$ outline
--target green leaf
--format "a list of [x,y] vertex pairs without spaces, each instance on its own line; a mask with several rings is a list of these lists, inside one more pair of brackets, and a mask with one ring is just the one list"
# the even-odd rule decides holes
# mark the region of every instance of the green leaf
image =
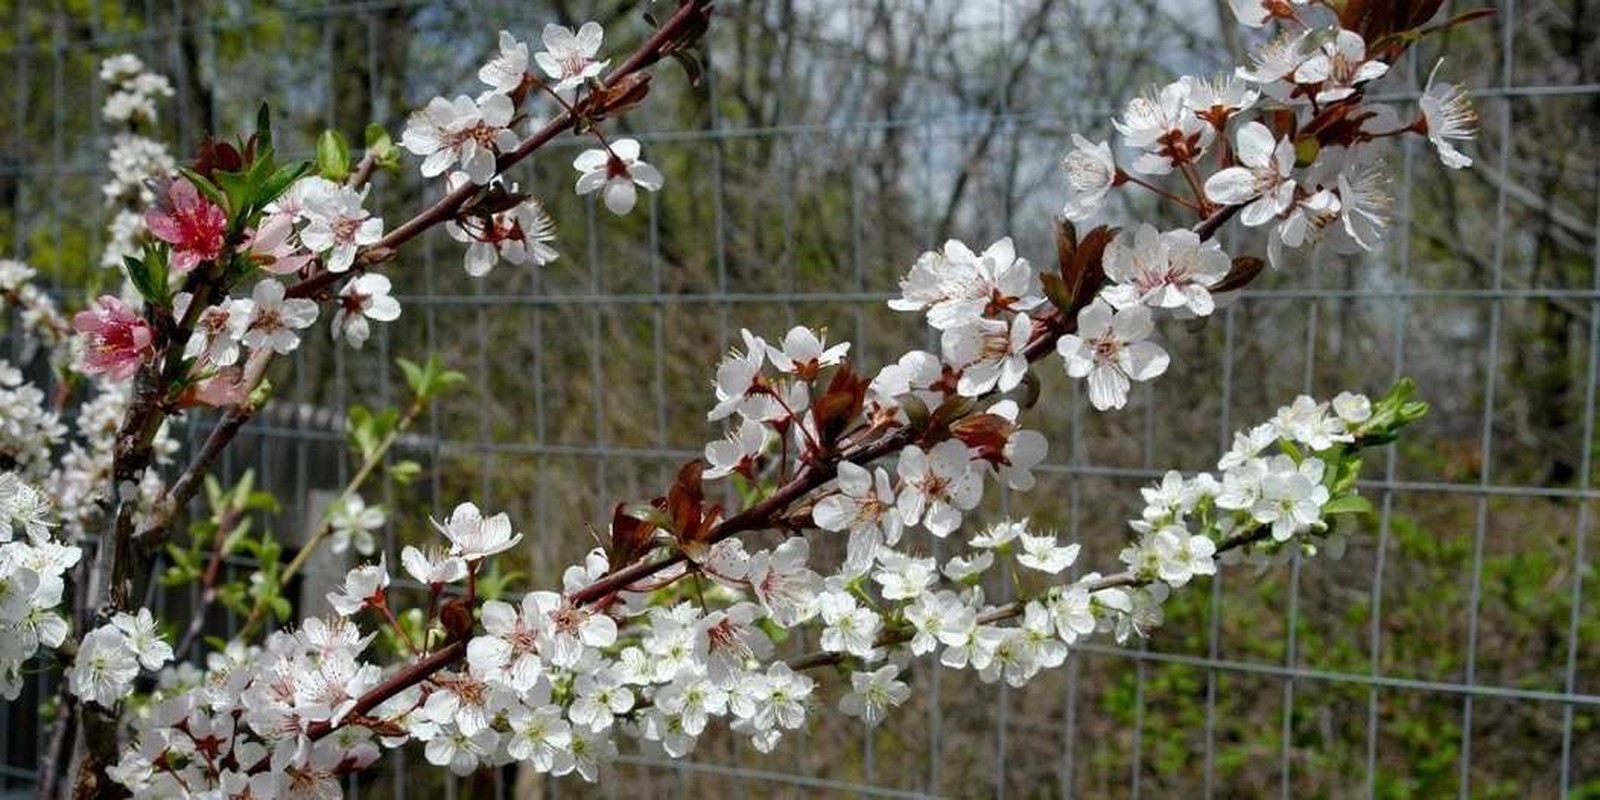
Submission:
[[348,145],[342,136],[336,131],[330,129],[324,131],[319,138],[316,149],[316,165],[318,173],[331,181],[342,182],[350,175],[350,155]]
[[466,376],[460,372],[444,369],[438,355],[431,355],[424,364],[420,365],[406,359],[396,359],[398,364],[409,386],[417,397],[424,400],[433,398],[446,389],[465,382]]
[[1358,495],[1347,495],[1330,501],[1323,506],[1322,510],[1325,515],[1353,514],[1372,515],[1374,506],[1366,498]]
[[1360,445],[1364,447],[1374,446],[1394,440],[1397,429],[1425,415],[1429,409],[1429,404],[1413,399],[1416,391],[1416,384],[1407,377],[1397,382],[1386,395],[1373,402],[1372,415],[1360,428]]
[[209,200],[220,207],[227,213],[230,209],[227,198],[223,191],[216,186],[211,180],[189,168],[180,166],[176,170],[187,179]]
[[394,409],[388,409],[375,414],[363,406],[352,406],[348,413],[348,431],[351,441],[363,458],[369,458],[374,454],[384,438],[397,426],[399,415]]
[[409,484],[421,473],[421,465],[411,460],[405,460],[393,464],[388,467],[388,474],[396,481],[402,484]]
[[218,185],[228,198],[228,202],[224,207],[239,210],[246,210],[252,207],[257,188],[252,179],[251,172],[228,172],[219,170],[213,173]]
[[764,632],[771,641],[776,644],[781,644],[787,640],[790,635],[789,630],[779,625],[774,621],[767,617],[763,617],[752,623]]
[[253,492],[255,477],[253,469],[247,469],[242,475],[232,490],[233,500],[231,506],[236,510],[242,508],[243,500]]
[[1287,439],[1280,439],[1278,442],[1280,449],[1291,458],[1294,463],[1298,465],[1304,460],[1304,456],[1296,446]]
[[285,193],[294,182],[312,170],[313,164],[307,160],[283,166],[264,179],[256,195],[256,207],[264,207],[278,199]]
[[156,270],[148,260],[125,255],[124,260],[124,268],[130,283],[144,300],[154,306],[163,308],[167,306],[165,270]]
[[204,479],[204,485],[209,507],[213,509],[219,508],[223,501],[223,494],[218,481],[214,475],[207,474]]
[[389,170],[399,169],[400,161],[400,153],[388,131],[381,124],[373,123],[367,126],[364,133],[364,141],[367,154],[373,158],[375,165],[379,168]]
[[247,518],[239,523],[231,532],[223,544],[225,553],[231,553],[241,546],[244,542],[248,541],[248,537],[251,527],[251,520]]
[[271,113],[269,105],[264,102],[259,106],[256,121],[256,137],[258,148],[262,150],[270,150],[272,146]]
[[274,494],[262,491],[264,492],[253,492],[245,499],[243,509],[248,510],[255,510],[276,513],[281,510],[281,505]]

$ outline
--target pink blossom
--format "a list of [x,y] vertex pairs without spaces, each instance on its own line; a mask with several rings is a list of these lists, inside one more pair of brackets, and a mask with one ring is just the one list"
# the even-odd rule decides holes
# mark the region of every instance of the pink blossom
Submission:
[[84,344],[77,369],[87,375],[104,374],[113,381],[124,381],[131,378],[144,360],[153,356],[153,332],[149,325],[117,297],[106,295],[97,299],[98,306],[78,313],[74,316],[73,327],[83,335]]
[[221,369],[211,376],[197,382],[185,397],[186,405],[197,404],[220,408],[243,404],[249,395],[243,379],[243,370],[236,366]]
[[215,259],[221,253],[227,222],[226,214],[216,205],[202,198],[194,185],[186,179],[180,178],[169,185],[164,203],[159,203],[145,212],[145,221],[152,234],[173,246],[171,268],[178,273],[187,273],[204,261]]
[[248,253],[250,259],[269,272],[280,275],[298,273],[314,256],[300,248],[294,236],[294,219],[293,215],[279,214],[263,216],[260,226],[249,234]]

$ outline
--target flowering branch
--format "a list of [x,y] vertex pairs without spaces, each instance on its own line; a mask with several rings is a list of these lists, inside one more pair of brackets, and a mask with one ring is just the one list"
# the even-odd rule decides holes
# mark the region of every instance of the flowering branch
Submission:
[[[1211,474],[1170,473],[1148,488],[1118,572],[1059,583],[1081,548],[1017,520],[953,538],[981,504],[987,482],[1027,492],[1049,443],[1022,423],[1044,385],[1033,369],[1054,354],[1100,412],[1124,408],[1134,383],[1159,379],[1173,359],[1155,336],[1159,319],[1211,316],[1264,270],[1319,246],[1350,254],[1373,248],[1387,224],[1388,197],[1371,151],[1396,136],[1427,135],[1447,167],[1466,167],[1474,117],[1464,91],[1432,79],[1409,120],[1365,94],[1425,29],[1438,3],[1354,10],[1249,0],[1234,3],[1244,25],[1283,27],[1232,74],[1184,78],[1130,101],[1114,125],[1130,158],[1123,167],[1109,145],[1074,137],[1054,268],[1038,271],[1004,238],[979,252],[956,240],[917,259],[890,308],[921,314],[938,338],[936,353],[913,350],[868,376],[824,332],[798,326],[771,343],[750,331],[717,367],[710,420],[728,427],[649,504],[616,506],[606,543],[564,573],[561,590],[532,590],[511,604],[485,564],[521,541],[509,518],[462,502],[437,527],[448,545],[404,548],[398,562],[429,593],[426,611],[393,606],[387,556],[352,569],[327,599],[337,616],[308,619],[249,644],[268,610],[287,613],[280,589],[324,540],[365,551],[382,514],[355,494],[425,404],[423,390],[391,427],[359,435],[363,461],[332,512],[285,570],[277,570],[278,545],[264,536],[255,592],[218,583],[230,512],[220,509],[209,558],[174,547],[178,573],[206,584],[203,605],[253,596],[244,632],[207,659],[207,672],[142,696],[134,682],[173,657],[149,612],[132,608],[133,581],[221,453],[271,393],[262,376],[331,305],[333,337],[357,347],[402,312],[387,277],[370,269],[434,226],[466,245],[465,270],[482,277],[500,261],[538,266],[556,259],[554,224],[540,203],[501,174],[563,132],[592,133],[601,144],[575,158],[576,189],[621,215],[664,183],[635,140],[608,137],[595,126],[636,106],[649,91],[645,69],[666,55],[683,61],[709,21],[709,2],[684,0],[647,41],[608,74],[599,25],[545,28],[540,52],[503,31],[498,52],[478,73],[489,92],[433,100],[410,117],[398,146],[379,128],[356,164],[336,133],[323,135],[315,163],[277,164],[265,109],[250,140],[205,144],[197,161],[151,186],[144,242],[121,259],[142,310],[109,295],[77,317],[79,371],[124,390],[103,501],[111,523],[80,590],[82,640],[36,635],[39,644],[73,654],[66,682],[82,719],[73,768],[75,794],[290,796],[337,793],[342,777],[369,767],[386,747],[417,740],[429,761],[460,773],[513,761],[593,779],[622,731],[684,756],[715,716],[764,751],[804,723],[816,682],[796,670],[836,664],[850,679],[838,709],[873,726],[910,695],[896,656],[937,656],[941,665],[1020,685],[1100,629],[1125,640],[1159,626],[1168,593],[1216,570],[1221,556],[1266,562],[1341,546],[1335,520],[1371,510],[1355,489],[1361,449],[1385,443],[1425,410],[1404,383],[1376,401],[1348,392],[1323,403],[1303,396],[1238,437]],[[50,500],[68,512],[72,495],[31,489],[39,465],[9,456],[20,469],[0,476],[0,510],[30,538],[13,560],[34,577],[60,575],[78,556],[49,542]],[[389,231],[364,206],[372,175],[397,163],[400,147],[422,158],[423,177],[443,179],[443,198]],[[166,492],[150,485],[166,418],[198,404],[227,409],[195,457]],[[1173,205],[1191,227],[1076,227],[1101,212],[1111,191],[1136,186]],[[1265,258],[1228,255],[1218,234],[1229,220],[1268,232]],[[773,631],[815,628],[822,651],[787,661],[772,658]],[[738,475],[757,491],[741,510],[708,503],[705,483]],[[34,439],[55,437],[53,415],[26,386],[13,393]],[[813,569],[809,530],[846,539],[843,562]],[[405,644],[388,666],[366,654],[372,621]],[[560,113],[526,138],[513,130],[548,96]],[[996,565],[1018,599],[991,604],[982,585]],[[920,556],[910,531],[954,543],[946,560]],[[793,533],[771,549],[750,549],[739,534],[768,530]],[[39,591],[29,601],[43,620],[61,597]]]
[[[523,160],[565,132],[585,122],[591,115],[598,117],[612,110],[608,104],[624,100],[635,101],[647,84],[646,76],[637,74],[656,63],[665,55],[695,40],[709,23],[712,7],[711,0],[686,0],[658,29],[600,84],[600,90],[587,95],[586,101],[564,111],[508,152],[498,155],[494,169],[500,173]],[[454,190],[425,210],[391,231],[358,257],[361,264],[371,266],[391,260],[398,248],[433,227],[454,220],[465,205],[479,193],[480,188],[469,183]],[[290,297],[313,297],[340,278],[335,272],[320,272],[289,287]]]

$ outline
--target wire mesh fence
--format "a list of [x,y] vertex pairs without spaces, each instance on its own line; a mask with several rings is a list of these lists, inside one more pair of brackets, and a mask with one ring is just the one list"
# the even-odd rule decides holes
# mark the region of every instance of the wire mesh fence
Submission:
[[[1449,174],[1414,146],[1393,154],[1394,229],[1382,251],[1354,261],[1327,255],[1271,275],[1202,329],[1166,332],[1176,368],[1116,415],[1097,415],[1061,375],[1047,375],[1039,420],[1053,447],[1035,492],[989,500],[985,516],[1026,515],[1085,544],[1079,565],[1113,565],[1140,487],[1170,469],[1208,468],[1231,434],[1302,392],[1371,391],[1404,374],[1416,378],[1435,409],[1415,435],[1369,459],[1362,484],[1378,509],[1340,560],[1228,571],[1171,602],[1165,627],[1137,646],[1090,645],[1024,689],[974,685],[958,673],[914,669],[923,691],[874,733],[828,714],[769,756],[710,734],[687,762],[644,753],[620,757],[601,789],[612,796],[664,793],[931,795],[1470,797],[1600,795],[1600,617],[1583,594],[1592,577],[1596,376],[1600,352],[1600,89],[1592,5],[1506,2],[1493,23],[1430,40],[1399,66],[1414,90],[1388,99],[1407,104],[1440,56],[1471,76],[1483,123],[1473,171]],[[455,242],[431,236],[403,255],[392,272],[406,312],[357,353],[308,340],[279,378],[278,399],[220,465],[225,481],[252,469],[285,505],[267,524],[294,543],[352,469],[342,423],[351,405],[388,406],[402,396],[392,358],[438,352],[473,383],[435,404],[396,455],[424,465],[419,481],[368,491],[392,510],[383,545],[391,557],[461,499],[508,511],[526,535],[521,565],[532,585],[550,584],[589,547],[615,501],[648,499],[717,432],[702,421],[715,357],[744,327],[770,334],[800,323],[826,327],[869,365],[929,340],[883,304],[915,255],[952,235],[978,245],[1009,233],[1036,263],[1050,260],[1049,218],[1061,201],[1056,163],[1072,130],[1101,135],[1119,102],[1171,71],[1226,65],[1244,43],[1208,3],[1144,3],[731,0],[720,5],[702,86],[663,71],[645,108],[626,122],[668,178],[643,214],[615,220],[570,193],[572,142],[558,144],[512,177],[540,195],[562,227],[559,262],[468,279]],[[38,267],[68,304],[110,279],[97,269],[106,140],[95,68],[109,54],[136,52],[179,88],[162,121],[174,143],[250,129],[258,101],[274,105],[280,147],[305,154],[323,126],[356,134],[371,119],[397,130],[405,113],[435,94],[466,93],[498,27],[530,38],[545,22],[602,19],[618,43],[642,34],[638,2],[15,2],[1,53],[9,113],[0,169],[6,251]],[[581,786],[506,772],[455,781],[391,755],[389,765],[350,787],[353,796],[522,796],[584,792]],[[37,697],[23,697],[0,730],[6,787],[25,792],[39,753]],[[392,222],[429,200],[411,173],[381,176],[373,196]],[[153,593],[170,612],[194,608],[197,589]],[[305,597],[344,568],[330,560],[307,570]],[[197,419],[184,429],[190,447],[209,429]],[[1223,235],[1245,247],[1251,232],[1235,227]]]

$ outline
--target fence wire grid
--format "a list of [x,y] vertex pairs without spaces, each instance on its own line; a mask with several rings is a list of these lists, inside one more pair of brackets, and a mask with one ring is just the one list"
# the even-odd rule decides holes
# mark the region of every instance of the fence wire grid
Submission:
[[[454,780],[408,753],[348,786],[351,796],[759,796],[1600,797],[1600,619],[1591,596],[1596,382],[1600,367],[1600,49],[1592,1],[1510,0],[1491,21],[1428,40],[1396,68],[1392,102],[1411,103],[1437,58],[1474,90],[1483,124],[1472,171],[1449,172],[1415,144],[1393,152],[1394,228],[1381,251],[1348,262],[1329,255],[1271,275],[1200,330],[1164,329],[1174,368],[1118,414],[1096,415],[1070,383],[1047,366],[1037,419],[1053,446],[1036,492],[987,499],[984,518],[1025,515],[1085,544],[1080,569],[1113,566],[1141,487],[1171,468],[1204,470],[1244,427],[1302,392],[1381,391],[1393,378],[1414,376],[1434,411],[1399,443],[1369,457],[1362,485],[1379,513],[1355,528],[1346,554],[1257,572],[1235,567],[1181,592],[1148,642],[1078,646],[1065,667],[1016,690],[925,667],[912,670],[917,696],[875,732],[826,712],[768,756],[711,732],[687,761],[631,751],[614,762],[598,790],[509,770]],[[435,404],[395,456],[422,463],[419,481],[365,490],[392,510],[383,543],[391,559],[462,499],[509,513],[527,537],[517,565],[534,585],[551,583],[592,544],[614,501],[648,499],[717,432],[703,421],[711,369],[742,326],[772,337],[793,324],[824,326],[870,368],[933,339],[884,305],[915,255],[952,236],[979,246],[1008,233],[1035,263],[1050,263],[1049,220],[1063,198],[1057,163],[1073,130],[1099,137],[1124,99],[1175,72],[1224,68],[1249,44],[1220,3],[1146,0],[1111,5],[1079,0],[723,0],[708,40],[706,79],[696,88],[663,64],[646,105],[622,124],[666,175],[666,189],[625,220],[572,196],[570,159],[583,142],[565,138],[511,176],[541,196],[560,226],[562,259],[540,270],[501,266],[485,280],[466,277],[455,242],[428,235],[391,270],[406,311],[357,354],[308,336],[272,403],[220,466],[225,482],[252,470],[285,507],[263,522],[293,545],[353,468],[342,428],[347,409],[404,400],[392,359],[438,352],[472,383]],[[356,140],[368,120],[398,132],[408,111],[434,96],[476,92],[474,74],[501,27],[533,40],[546,22],[605,21],[608,51],[620,53],[645,34],[640,2],[327,2],[11,0],[1,53],[5,148],[0,153],[0,247],[37,267],[68,306],[112,280],[95,265],[107,219],[99,194],[111,130],[100,118],[99,60],[130,51],[172,79],[178,94],[161,109],[163,134],[180,154],[202,134],[249,131],[260,100],[273,104],[280,148],[306,155],[323,126]],[[4,788],[27,793],[46,732],[36,702],[52,690],[43,675],[0,727]],[[380,176],[372,195],[392,226],[423,205],[429,195],[409,160],[401,174]],[[319,555],[300,588],[310,603],[348,564]],[[151,592],[162,609],[180,616],[199,602],[195,588]],[[1236,225],[1222,235],[1234,252],[1262,244]],[[182,426],[185,444],[198,446],[209,419]],[[241,622],[217,613],[207,630],[223,635]],[[1135,203],[1114,218],[1158,213]]]

